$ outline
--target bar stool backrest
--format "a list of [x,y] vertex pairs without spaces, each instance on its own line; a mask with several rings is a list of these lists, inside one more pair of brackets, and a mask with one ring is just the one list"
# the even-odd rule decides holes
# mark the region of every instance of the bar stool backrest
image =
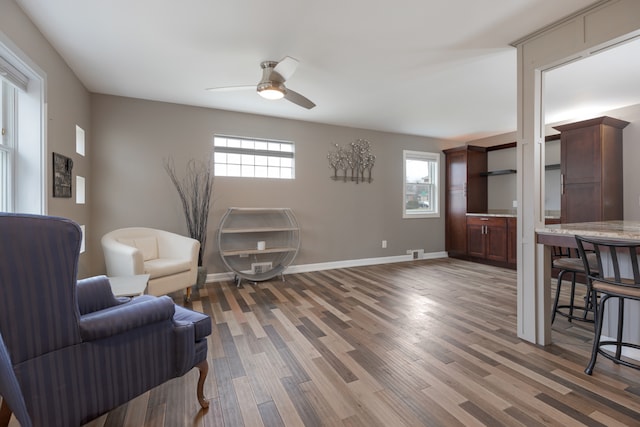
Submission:
[[585,251],[592,249],[596,256],[599,274],[590,266],[588,262],[584,262],[585,271],[590,280],[595,280],[613,285],[622,286],[628,288],[640,288],[640,268],[638,264],[638,250],[640,247],[640,242],[632,241],[610,240],[580,236],[575,236],[580,256],[583,260],[586,260]]

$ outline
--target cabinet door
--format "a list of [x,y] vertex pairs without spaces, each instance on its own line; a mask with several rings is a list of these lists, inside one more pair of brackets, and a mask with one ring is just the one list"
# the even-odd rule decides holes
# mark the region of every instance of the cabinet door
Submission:
[[517,218],[507,218],[507,262],[511,264],[517,264]]
[[485,233],[484,235],[485,225],[483,224],[481,225],[473,223],[467,223],[467,255],[481,258],[485,258],[486,253],[485,248]]
[[456,152],[447,153],[446,160],[446,169],[447,173],[446,180],[446,186],[448,191],[459,190],[465,190],[467,182],[467,151],[458,151]]
[[571,130],[564,132],[561,137],[561,170],[565,186],[569,185],[591,183],[601,181],[601,164],[602,160],[601,153],[600,126],[592,126],[586,128]]
[[561,202],[561,214],[563,223],[598,221],[602,220],[602,206],[600,194],[601,190],[601,155],[600,126],[595,126],[570,130],[563,133],[561,137],[561,171],[562,175]]
[[466,244],[466,223],[467,201],[466,183],[467,167],[466,165],[467,155],[466,151],[457,151],[455,152],[447,153],[446,160],[446,217],[445,221],[446,233],[446,250],[452,255],[458,255],[465,254],[467,249]]
[[500,218],[502,224],[487,225],[485,237],[486,251],[486,259],[503,262],[507,262],[507,226],[504,218]]
[[459,254],[465,254],[467,250],[466,235],[466,196],[463,190],[447,191],[447,206],[446,229],[446,249],[449,253],[454,255]]
[[600,183],[584,183],[580,184],[565,185],[561,199],[561,221],[564,223],[589,222],[603,220],[602,214],[601,191],[601,187]]

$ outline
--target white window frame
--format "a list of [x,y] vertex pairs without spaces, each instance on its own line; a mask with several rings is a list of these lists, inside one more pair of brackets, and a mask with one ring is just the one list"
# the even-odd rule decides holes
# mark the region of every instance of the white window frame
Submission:
[[15,88],[7,82],[0,79],[0,127],[1,131],[0,154],[0,192],[0,211],[9,212],[13,212],[14,182],[14,171],[15,145],[14,138],[16,126],[15,121],[16,97]]
[[46,178],[48,169],[46,159],[46,129],[45,125],[46,109],[45,97],[46,89],[46,74],[0,31],[0,56],[2,60],[0,64],[5,72],[4,79],[16,86],[15,115],[13,119],[13,157],[11,175],[11,202],[10,211],[17,212],[39,214],[47,214],[47,183]]
[[280,179],[291,180],[295,179],[295,146],[293,142],[289,141],[262,139],[223,135],[214,135],[214,176],[221,177],[255,178],[260,179]]
[[[439,153],[428,152],[407,150],[403,150],[403,161],[402,206],[403,218],[407,219],[416,218],[440,218],[440,169],[441,157]],[[410,179],[406,175],[410,172],[407,167],[407,163],[412,160],[435,162],[433,174],[430,178],[430,182],[425,184],[431,187],[431,197],[429,201],[429,207],[426,209],[415,208],[409,209],[407,207],[408,198],[407,189],[407,184],[410,184],[409,180],[413,181],[417,185],[421,184],[414,179]],[[425,173],[425,177],[429,175]]]

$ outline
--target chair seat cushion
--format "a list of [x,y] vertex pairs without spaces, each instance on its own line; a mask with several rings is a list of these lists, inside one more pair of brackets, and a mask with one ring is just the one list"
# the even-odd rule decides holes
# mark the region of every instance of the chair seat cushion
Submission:
[[[562,257],[553,260],[553,267],[563,270],[571,270],[579,272],[584,272],[584,264],[582,258]],[[592,253],[587,254],[587,259],[589,263],[590,268],[592,272],[596,272],[598,268],[596,255]]]
[[193,323],[195,331],[195,340],[198,341],[207,337],[212,333],[212,327],[211,318],[205,314],[186,309],[177,305],[175,307],[174,320]]
[[177,274],[182,272],[189,271],[191,267],[191,261],[188,259],[158,258],[144,262],[145,273],[150,275],[150,280],[156,278]]

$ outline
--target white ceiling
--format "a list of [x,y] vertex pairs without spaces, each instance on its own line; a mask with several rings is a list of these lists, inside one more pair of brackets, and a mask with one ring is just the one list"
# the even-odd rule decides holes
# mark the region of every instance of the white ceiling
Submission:
[[[178,1],[172,0],[16,0],[90,91],[94,92],[363,128],[464,141],[516,130],[516,52],[510,43],[591,4],[594,0],[329,0],[318,2],[298,0],[241,0],[229,1],[195,0]],[[284,100],[268,101],[260,98],[255,91],[209,92],[205,88],[223,86],[257,84],[261,76],[260,61],[280,59],[285,56],[297,58],[301,64],[286,85],[317,103],[317,107],[309,111]],[[558,74],[558,78],[548,84],[556,98],[546,105],[548,114],[560,114],[569,101],[601,96],[602,85],[579,86],[574,72]],[[624,67],[609,67],[589,76],[599,81],[605,71]],[[608,98],[614,98],[614,88],[606,86]]]

